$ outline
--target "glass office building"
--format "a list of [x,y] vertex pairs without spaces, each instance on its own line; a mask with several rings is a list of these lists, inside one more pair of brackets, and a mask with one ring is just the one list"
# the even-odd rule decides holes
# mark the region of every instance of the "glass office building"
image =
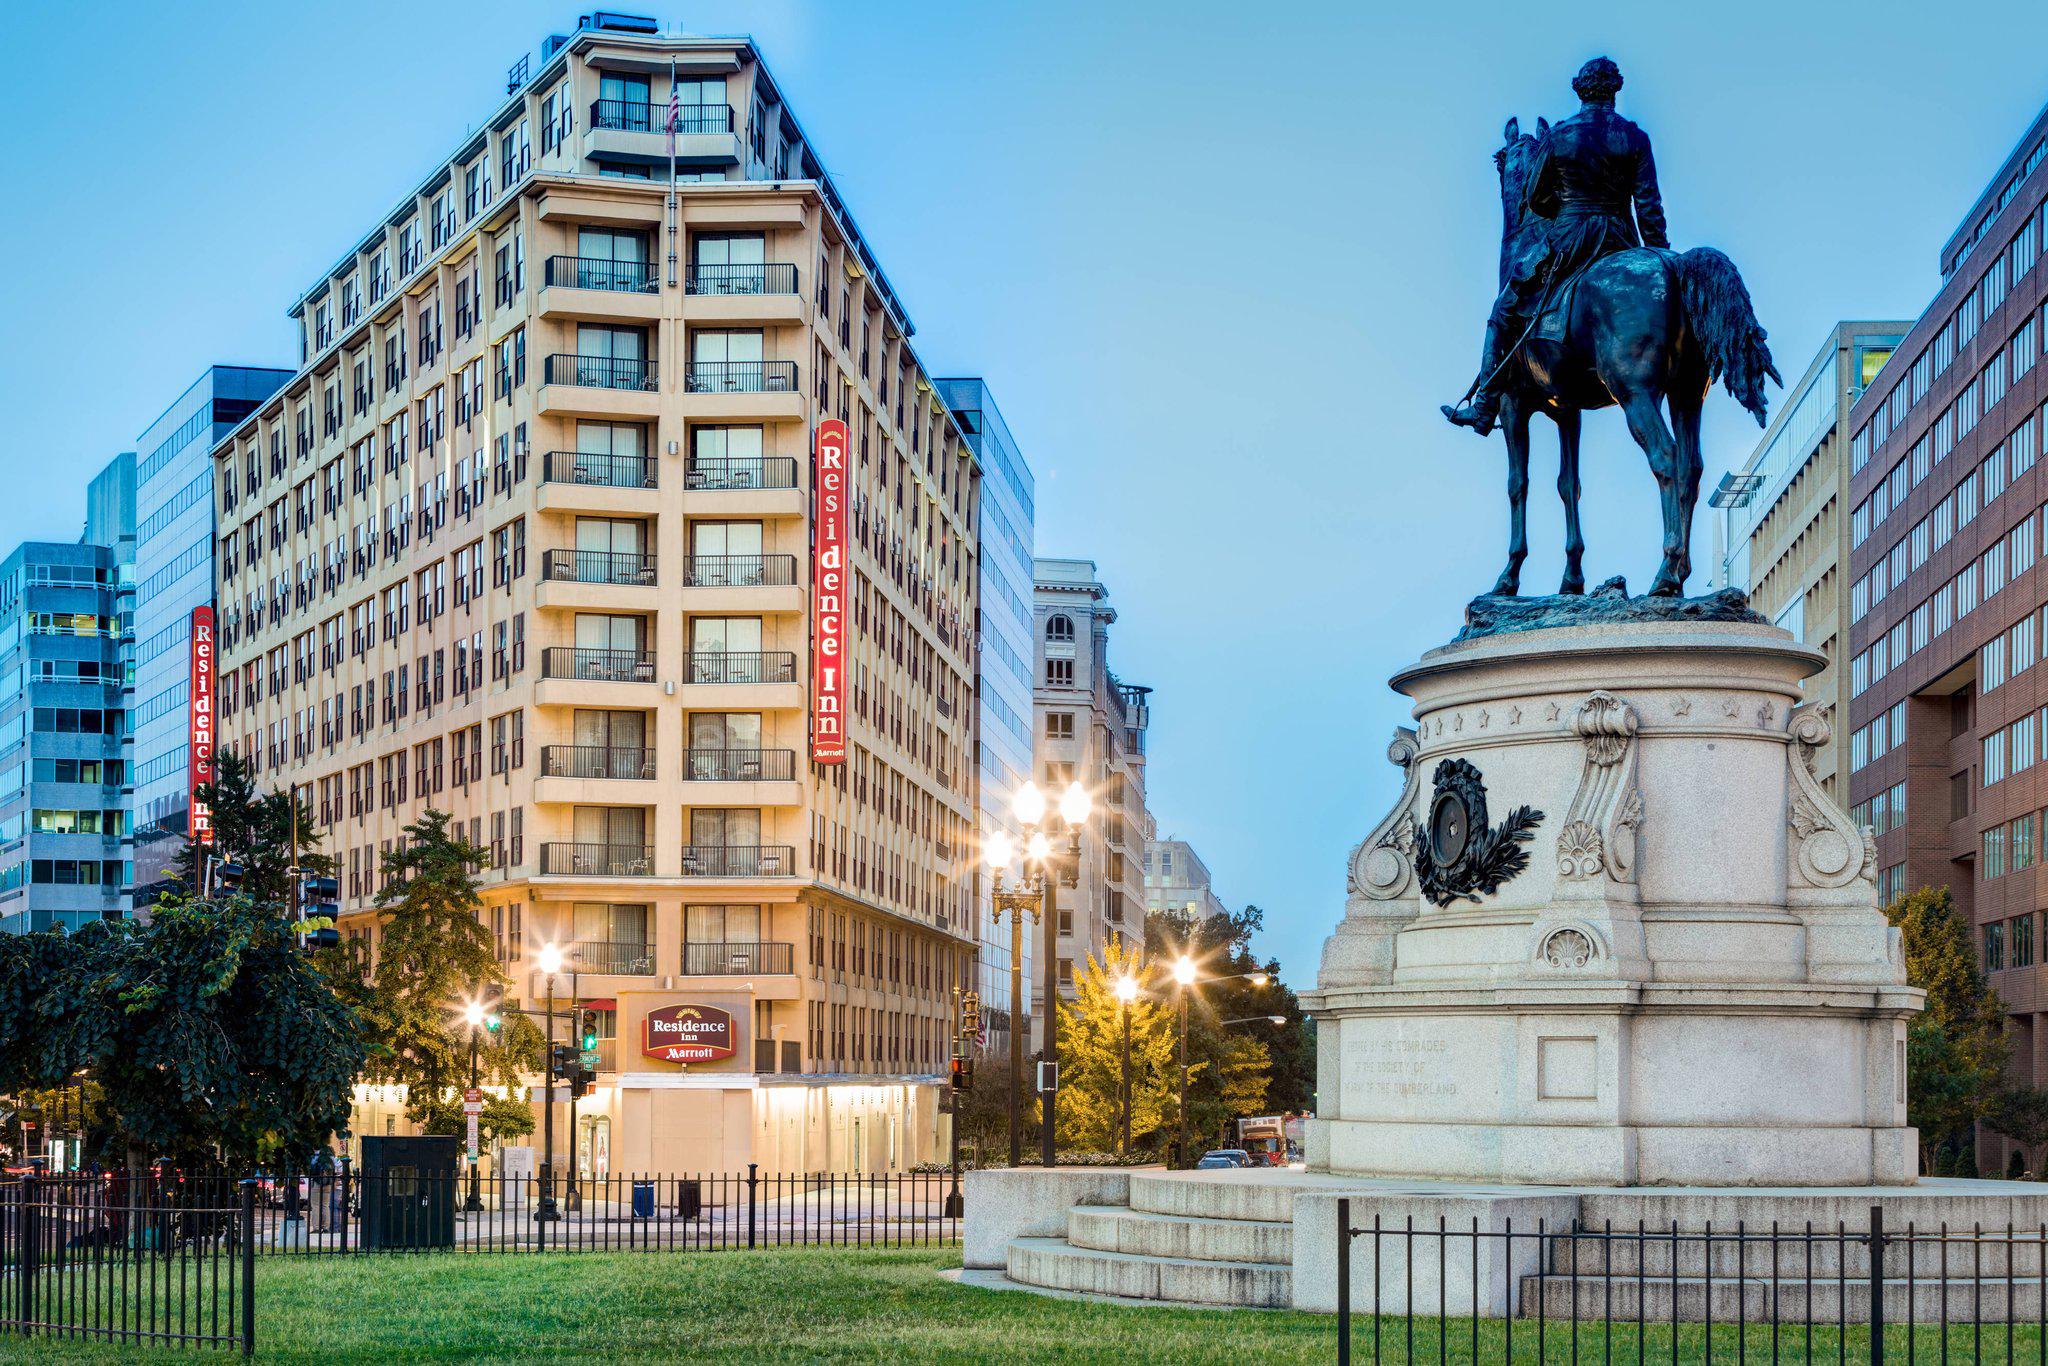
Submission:
[[213,546],[216,533],[213,450],[215,443],[292,376],[288,370],[213,365],[138,438],[136,572],[139,589],[137,602],[133,777],[134,905],[144,907],[153,901],[187,834],[188,776],[189,627],[193,608],[214,603]]
[[[982,834],[998,828],[1019,833],[1010,808],[1011,794],[1032,774],[1034,485],[1032,475],[984,381],[978,378],[937,379],[934,384],[968,435],[983,468],[980,497],[979,644],[976,685],[979,712],[978,803]],[[980,990],[986,1038],[983,1051],[995,1058],[1007,1057],[1010,1014],[1010,926],[996,923],[992,902],[992,880],[984,869],[979,875]],[[1027,924],[1023,971],[1030,981],[1034,933]]]
[[133,619],[134,456],[125,452],[102,470],[89,487],[86,535],[79,543],[24,542],[0,564],[0,790],[0,932],[71,929],[97,919],[121,917],[127,880],[127,694]]

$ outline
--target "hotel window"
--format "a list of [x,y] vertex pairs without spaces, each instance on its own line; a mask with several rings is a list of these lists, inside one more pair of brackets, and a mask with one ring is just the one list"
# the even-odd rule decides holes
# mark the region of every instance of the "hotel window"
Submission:
[[2007,828],[2001,824],[1983,832],[1980,875],[1984,880],[1991,880],[2003,876],[2006,870],[2005,861],[2005,851]]
[[1046,716],[1045,735],[1048,740],[1071,740],[1074,736],[1074,714],[1070,712],[1048,712]]
[[2008,864],[2010,871],[2018,872],[2031,867],[2038,861],[2036,814],[2030,813],[2012,821],[2008,828]]
[[2005,926],[2002,922],[1987,925],[1983,927],[1984,949],[1984,963],[1987,971],[1996,971],[2005,968]]
[[2009,922],[2010,930],[2009,954],[2011,965],[2016,968],[2030,966],[2034,960],[2033,932],[2034,916],[2030,913],[2013,919]]

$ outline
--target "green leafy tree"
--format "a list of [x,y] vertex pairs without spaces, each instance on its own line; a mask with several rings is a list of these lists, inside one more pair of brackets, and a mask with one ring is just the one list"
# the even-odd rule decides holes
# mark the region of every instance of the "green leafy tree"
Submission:
[[220,861],[237,863],[245,870],[240,890],[258,903],[285,908],[291,906],[293,893],[293,849],[298,851],[297,866],[308,873],[332,875],[336,862],[319,850],[321,838],[310,811],[291,791],[262,793],[256,786],[246,760],[231,752],[221,752],[216,760],[214,780],[198,788],[196,798],[209,807],[215,838],[211,847],[188,842],[173,864],[175,878],[188,890],[200,887],[200,858],[209,849]]
[[[408,1117],[424,1124],[469,1077],[470,1028],[461,1015],[466,1003],[503,991],[509,984],[480,915],[482,904],[474,871],[488,855],[453,832],[448,813],[430,809],[408,826],[399,847],[383,856],[383,887],[376,904],[382,920],[377,959],[360,991],[368,1058],[366,1080],[406,1085]],[[522,1068],[540,1062],[541,1031],[523,1015],[506,1010],[499,1029],[480,1035],[479,1076],[486,1081],[516,1086]]]
[[1994,1103],[1985,1120],[1987,1126],[2017,1143],[2037,1160],[2021,1165],[2028,1166],[2038,1175],[2043,1173],[2039,1160],[2042,1145],[2048,1142],[2048,1088],[2014,1087],[2004,1091]]
[[[478,1119],[479,1145],[483,1147],[530,1135],[536,1126],[531,1106],[523,1099],[486,1093]],[[467,1120],[458,1094],[449,1092],[433,1097],[426,1105],[420,1122],[423,1133],[433,1135],[464,1137],[467,1132]]]
[[1925,1008],[1908,1027],[1909,1121],[1919,1129],[1923,1170],[1935,1170],[1938,1151],[1945,1145],[1968,1145],[1970,1126],[1990,1115],[2003,1094],[2011,1046],[2004,1027],[2005,1009],[1982,972],[1973,932],[1946,888],[1920,888],[1884,910],[1888,920],[1901,929],[1909,984],[1926,991]]
[[[1145,966],[1135,948],[1115,937],[1106,944],[1099,959],[1092,954],[1075,978],[1075,1000],[1059,1002],[1060,1097],[1056,1113],[1061,1147],[1100,1152],[1116,1151],[1120,1139],[1125,1025],[1128,1017],[1131,1066],[1131,1134],[1134,1145],[1156,1132],[1174,1113],[1176,1024],[1169,1008],[1160,1001],[1158,979],[1147,985]],[[1125,975],[1141,983],[1141,993],[1127,1005],[1117,996],[1116,985]]]

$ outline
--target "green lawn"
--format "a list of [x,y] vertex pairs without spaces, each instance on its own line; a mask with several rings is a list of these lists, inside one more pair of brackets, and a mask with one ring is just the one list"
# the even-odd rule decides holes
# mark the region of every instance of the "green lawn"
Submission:
[[[809,1250],[539,1255],[446,1254],[264,1260],[259,1266],[258,1355],[276,1361],[495,1361],[608,1360],[880,1361],[1227,1362],[1233,1365],[1334,1360],[1337,1323],[1330,1317],[1295,1313],[1128,1308],[957,1286],[937,1273],[959,1261],[956,1250]],[[0,1361],[234,1360],[222,1351],[138,1353],[132,1348],[0,1338]],[[1382,1322],[1383,1361],[1438,1361],[1439,1343],[1434,1319],[1414,1322]],[[1470,1322],[1453,1322],[1444,1336],[1444,1361],[1502,1362],[1504,1324],[1482,1323],[1475,1353]],[[1549,1361],[1605,1360],[1608,1340],[1601,1324],[1580,1325],[1575,1355],[1570,1326],[1550,1324],[1544,1342]],[[1700,1325],[1683,1325],[1675,1356],[1686,1362],[1737,1359],[1733,1329],[1717,1324],[1710,1359]],[[1816,1330],[1809,1359],[1805,1331],[1787,1325],[1776,1343],[1784,1361],[1835,1360],[1844,1347],[1830,1330]],[[1980,1343],[1969,1330],[1951,1331],[1952,1359],[2006,1360],[2004,1330],[1987,1327]],[[1538,1361],[1537,1324],[1514,1325],[1514,1359]],[[1637,1361],[1635,1328],[1615,1325],[1612,1361]],[[1356,1360],[1373,1361],[1373,1321],[1360,1316],[1353,1327]],[[2039,1360],[2040,1335],[2029,1325],[2015,1335],[2015,1359]],[[1672,1360],[1669,1332],[1648,1331],[1646,1359]],[[1745,1346],[1759,1361],[1773,1357],[1769,1331],[1751,1328]],[[1846,1357],[1868,1360],[1867,1332],[1852,1327]],[[1940,1359],[1939,1338],[1923,1329],[1916,1344],[1922,1360]],[[1904,1333],[1893,1332],[1891,1358],[1906,1360]]]

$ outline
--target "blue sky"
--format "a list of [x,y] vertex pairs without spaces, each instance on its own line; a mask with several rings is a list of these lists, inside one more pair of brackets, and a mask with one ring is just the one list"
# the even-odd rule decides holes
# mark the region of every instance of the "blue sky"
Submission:
[[[1468,382],[1492,285],[1499,207],[1490,158],[1506,116],[1568,113],[1570,73],[1603,50],[1625,70],[1622,107],[1653,135],[1675,243],[1719,245],[1744,271],[1785,373],[1796,376],[1837,317],[1915,315],[1935,288],[1937,248],[2048,96],[2048,11],[2038,4],[1581,6],[1138,3],[763,3],[637,8],[698,32],[752,32],[918,325],[917,347],[934,372],[986,374],[1038,477],[1039,553],[1094,557],[1120,611],[1111,652],[1120,675],[1154,687],[1150,791],[1160,830],[1196,842],[1228,903],[1267,910],[1265,945],[1303,985],[1343,900],[1343,859],[1396,791],[1383,744],[1406,711],[1383,680],[1455,630],[1463,600],[1491,584],[1505,536],[1502,448],[1444,427],[1435,410]],[[505,68],[578,13],[572,4],[361,2],[345,6],[96,4],[89,27],[49,4],[10,15],[13,211],[0,217],[0,410],[8,411],[0,540],[77,536],[87,475],[133,439],[208,362],[289,363],[288,304],[500,99]],[[1639,591],[1654,571],[1655,498],[1647,470],[1612,413],[1588,420],[1585,462],[1589,578],[1624,572]],[[1538,435],[1527,586],[1539,592],[1560,572],[1553,445]],[[1720,396],[1707,412],[1708,482],[1749,453],[1757,429]]]

